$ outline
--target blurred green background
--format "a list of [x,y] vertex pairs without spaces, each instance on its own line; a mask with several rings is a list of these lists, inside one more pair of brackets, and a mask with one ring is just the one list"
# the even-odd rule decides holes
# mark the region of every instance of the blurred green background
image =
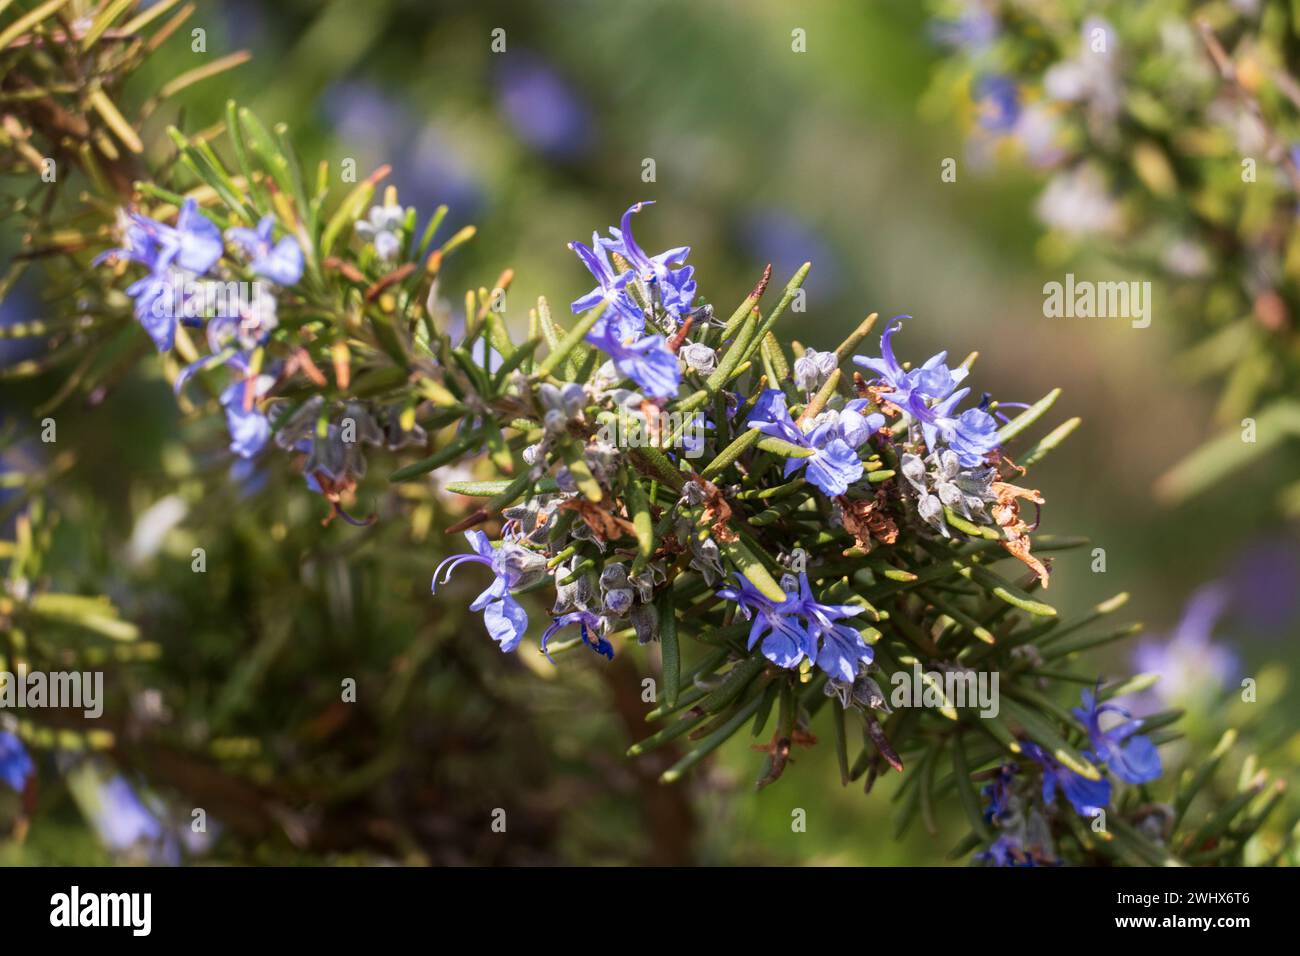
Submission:
[[[1284,692],[1283,667],[1297,657],[1300,558],[1294,528],[1278,528],[1264,476],[1249,474],[1175,512],[1154,501],[1152,481],[1214,431],[1212,389],[1193,390],[1178,378],[1172,358],[1184,340],[1158,286],[1151,328],[1133,330],[1125,320],[1044,318],[1041,287],[1065,270],[1039,264],[1031,177],[966,170],[962,127],[923,115],[919,107],[938,61],[921,5],[910,0],[872,3],[648,0],[641,3],[244,0],[203,4],[187,27],[207,30],[205,54],[179,36],[135,83],[144,91],[204,59],[247,47],[255,58],[214,83],[196,85],[158,119],[198,130],[217,123],[227,96],[291,127],[304,162],[391,164],[401,200],[426,212],[447,202],[453,226],[475,223],[478,237],[443,270],[443,290],[455,301],[463,287],[491,286],[503,266],[515,268],[513,321],[542,293],[558,306],[588,289],[589,279],[564,244],[612,224],[633,200],[656,200],[636,225],[647,249],[690,243],[702,296],[729,313],[770,261],[779,281],[812,259],[806,314],[784,319],[785,334],[825,349],[870,312],[913,315],[895,344],[907,358],[980,350],[972,384],[1006,401],[1033,401],[1060,385],[1057,420],[1080,414],[1085,425],[1033,475],[1044,495],[1043,532],[1088,535],[1106,554],[1103,574],[1086,549],[1057,558],[1049,598],[1068,616],[1122,590],[1133,594],[1127,616],[1169,633],[1196,586],[1225,576],[1249,595],[1218,631],[1260,683],[1274,741],[1295,760],[1300,746],[1290,735],[1300,709]],[[360,861],[383,858],[446,862],[937,864],[966,828],[957,819],[935,836],[918,825],[895,841],[889,803],[894,781],[841,790],[829,747],[801,751],[782,781],[755,795],[752,784],[761,756],[734,742],[718,761],[666,796],[621,756],[636,724],[635,683],[651,662],[621,660],[622,685],[589,660],[565,659],[558,678],[498,654],[474,617],[448,628],[426,587],[438,551],[430,544],[386,561],[381,593],[369,595],[361,621],[340,581],[363,582],[370,551],[334,528],[312,543],[313,521],[288,522],[277,545],[315,555],[315,576],[287,573],[259,551],[279,504],[250,505],[204,484],[203,506],[232,516],[210,559],[251,562],[263,593],[205,592],[187,575],[148,565],[119,572],[121,602],[156,624],[149,636],[186,661],[187,709],[252,737],[293,720],[294,681],[361,668],[359,642],[381,662],[411,656],[419,674],[412,715],[425,731],[405,743],[423,752],[428,771],[411,771],[400,757],[331,768],[329,735],[311,757],[319,774],[359,772],[355,791],[420,821],[408,837],[384,835],[392,850],[368,853],[346,834],[298,852],[276,832],[252,862]],[[178,463],[180,420],[165,382],[146,367],[68,430],[80,454],[71,482],[91,491],[63,517],[96,542],[91,554],[68,558],[94,582],[130,539],[136,518],[192,466]],[[0,848],[3,862],[107,861],[65,797],[49,794],[25,844]],[[266,656],[253,709],[204,658],[205,645],[235,640]],[[296,663],[240,625],[250,601],[307,609],[314,623],[285,625]],[[494,807],[518,808],[528,821],[508,830],[510,850],[493,844],[487,816]],[[354,754],[386,753],[388,742],[371,727],[345,727]],[[1096,660],[1103,673],[1124,673],[1131,649],[1120,645]],[[129,451],[102,437],[123,415],[133,423]],[[1295,447],[1268,460],[1268,469],[1294,474],[1300,463]],[[292,501],[296,485],[274,479],[270,502]],[[958,159],[957,182],[941,181],[941,162]],[[791,830],[796,808],[807,810],[806,833]],[[792,50],[793,30],[805,30],[806,52]],[[495,29],[504,30],[505,52],[490,49]],[[469,722],[468,737],[442,731]]]

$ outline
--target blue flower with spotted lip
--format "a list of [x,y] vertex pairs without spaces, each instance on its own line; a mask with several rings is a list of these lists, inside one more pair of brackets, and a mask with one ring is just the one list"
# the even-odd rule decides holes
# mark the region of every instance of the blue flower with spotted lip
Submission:
[[492,639],[499,643],[503,652],[510,652],[517,648],[528,627],[527,613],[510,592],[539,580],[545,573],[545,559],[508,540],[496,549],[482,531],[466,531],[465,537],[475,552],[471,554],[454,555],[442,561],[434,572],[432,590],[436,593],[440,575],[445,585],[454,569],[466,563],[478,563],[488,565],[495,574],[493,582],[469,606],[470,611],[483,611],[485,625]]

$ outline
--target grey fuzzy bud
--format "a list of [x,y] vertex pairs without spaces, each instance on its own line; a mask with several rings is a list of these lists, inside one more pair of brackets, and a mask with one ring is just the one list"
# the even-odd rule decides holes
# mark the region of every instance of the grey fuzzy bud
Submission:
[[943,533],[945,537],[949,534],[944,520],[943,507],[938,497],[930,494],[924,494],[918,502],[917,509],[918,513],[923,520],[935,527]]
[[575,556],[566,562],[562,562],[555,570],[556,592],[556,601],[552,612],[557,615],[576,609],[588,609],[593,596],[589,577],[585,574],[570,584],[560,584],[581,560],[580,556]]
[[900,469],[903,475],[916,490],[925,492],[925,466],[923,460],[917,455],[910,453],[904,453],[900,459]]
[[691,481],[684,484],[682,499],[687,505],[696,506],[703,504],[708,497],[708,492],[703,485],[695,481]]
[[620,617],[624,616],[632,606],[635,598],[634,593],[630,588],[616,588],[604,592],[604,606],[606,611],[613,616]]
[[700,541],[692,533],[688,538],[688,544],[693,556],[690,565],[701,572],[705,578],[706,584],[711,586],[725,577],[725,572],[720,559],[720,552],[717,544],[710,538]]
[[935,491],[943,505],[958,511],[965,511],[964,497],[958,487],[953,482],[942,482],[935,485]]
[[568,418],[562,410],[552,408],[546,411],[543,417],[543,426],[544,430],[547,435],[556,435],[562,433],[565,429],[568,422]]
[[584,448],[584,459],[594,476],[600,483],[608,485],[612,483],[619,460],[619,453],[615,447],[601,440],[594,440]]
[[580,416],[586,403],[586,396],[582,386],[577,383],[566,383],[559,392],[562,403],[562,408],[572,419]]
[[642,602],[649,603],[653,598],[654,586],[656,582],[662,582],[666,580],[666,574],[661,566],[656,563],[648,566],[636,574],[629,576],[628,581],[635,587]]
[[659,639],[659,622],[657,610],[653,604],[638,604],[632,608],[630,618],[637,635],[638,643],[645,644]]
[[679,350],[678,357],[689,369],[702,374],[710,373],[716,368],[717,358],[715,350],[701,343],[688,343]]
[[961,468],[960,461],[956,453],[949,449],[943,449],[938,456],[938,473],[944,478],[950,480],[955,478],[960,472]]
[[628,587],[628,578],[625,565],[615,562],[605,566],[600,575],[600,587],[605,590]]
[[545,410],[554,410],[563,411],[563,402],[559,387],[553,384],[544,382],[538,386],[537,394],[542,405]]
[[806,349],[803,355],[796,360],[794,366],[794,378],[796,386],[808,392],[815,391],[821,387],[838,366],[838,361],[834,352],[822,352],[812,349]]

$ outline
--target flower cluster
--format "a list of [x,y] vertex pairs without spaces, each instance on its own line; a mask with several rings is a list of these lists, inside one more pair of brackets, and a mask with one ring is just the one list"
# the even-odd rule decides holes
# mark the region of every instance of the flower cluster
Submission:
[[[1091,763],[1092,776],[1067,766],[1041,744],[1028,739],[1020,741],[1021,752],[1036,763],[1041,773],[1040,804],[1016,791],[1014,784],[1021,768],[1013,763],[1004,764],[983,792],[988,802],[984,820],[996,827],[997,835],[975,860],[997,866],[1049,865],[1056,862],[1049,818],[1058,790],[1077,814],[1092,819],[1112,806],[1112,783],[1102,770],[1125,784],[1143,784],[1158,779],[1162,773],[1161,758],[1151,738],[1137,734],[1143,721],[1133,719],[1129,711],[1113,703],[1100,703],[1100,685],[1096,691],[1083,690],[1081,707],[1073,710],[1091,747],[1080,754]],[[1113,714],[1121,718],[1106,729],[1101,726],[1104,714]]]
[[1027,163],[1042,183],[1034,211],[1048,232],[1039,247],[1054,266],[1068,261],[1121,274],[1136,269],[1165,281],[1169,319],[1186,325],[1194,342],[1182,366],[1195,377],[1226,381],[1217,417],[1226,430],[1221,440],[1201,447],[1160,481],[1162,497],[1182,499],[1212,487],[1221,475],[1215,461],[1228,458],[1243,468],[1259,446],[1238,456],[1237,424],[1244,417],[1294,415],[1295,344],[1300,295],[1294,239],[1300,206],[1300,84],[1287,64],[1298,34],[1295,18],[1269,16],[1266,3],[1233,3],[1214,15],[1195,13],[1179,0],[1154,0],[1146,4],[1082,4],[1053,0],[1028,5],[1000,0],[933,0],[935,38],[950,56],[935,83],[933,102],[947,101],[968,130],[968,157],[974,165]]

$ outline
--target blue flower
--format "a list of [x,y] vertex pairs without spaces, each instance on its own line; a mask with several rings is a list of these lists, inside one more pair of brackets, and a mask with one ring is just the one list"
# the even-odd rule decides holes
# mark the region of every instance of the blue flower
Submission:
[[591,116],[587,105],[561,76],[540,58],[529,53],[511,50],[511,56],[502,58],[503,65],[498,75],[497,90],[501,110],[522,139],[548,156],[569,160],[583,155],[591,139]]
[[267,394],[275,382],[274,376],[267,374],[253,375],[249,352],[234,350],[234,341],[240,334],[237,330],[240,324],[231,318],[213,318],[208,324],[207,336],[212,352],[182,369],[174,384],[174,390],[179,395],[190,378],[198,372],[223,363],[238,375],[222,392],[219,399],[225,413],[231,439],[230,450],[245,459],[254,457],[271,437],[272,427],[266,414],[258,408],[257,402]]
[[1043,775],[1042,794],[1043,803],[1050,804],[1054,802],[1058,786],[1077,813],[1082,816],[1093,817],[1097,811],[1109,806],[1111,795],[1111,785],[1108,779],[1090,780],[1063,765],[1039,745],[1029,741],[1021,741],[1022,751],[1041,765]]
[[854,362],[874,372],[883,389],[883,397],[906,412],[920,424],[927,447],[934,452],[940,441],[955,451],[962,466],[974,467],[983,463],[985,454],[998,448],[996,420],[982,407],[973,408],[957,414],[956,407],[971,391],[967,388],[953,391],[968,373],[965,368],[950,369],[945,362],[947,351],[938,352],[918,368],[904,370],[893,353],[891,338],[902,325],[896,322],[886,330],[881,339],[882,358],[855,357]]
[[25,787],[27,778],[34,772],[34,764],[21,740],[11,732],[0,730],[0,781],[15,791],[21,793]]
[[752,620],[747,646],[751,650],[761,642],[761,653],[769,660],[781,668],[796,668],[804,657],[815,659],[817,652],[816,642],[801,617],[801,605],[798,595],[787,592],[783,602],[776,602],[759,591],[742,575],[736,573],[739,589],[731,587],[720,589],[716,595],[736,603],[746,620]]
[[[1226,688],[1240,672],[1240,662],[1236,653],[1227,645],[1213,642],[1212,635],[1216,624],[1228,604],[1230,595],[1226,585],[1216,583],[1201,587],[1188,602],[1182,618],[1173,633],[1167,636],[1141,642],[1134,652],[1133,661],[1139,672],[1160,674],[1160,679],[1151,691],[1136,700],[1140,709],[1158,710],[1162,705],[1201,702]],[[1284,573],[1275,583],[1279,596],[1292,588],[1292,581]]]
[[866,400],[853,401],[841,412],[833,412],[820,416],[808,433],[803,432],[790,416],[783,392],[770,388],[759,398],[746,423],[764,434],[813,451],[809,457],[794,457],[787,459],[784,474],[787,478],[801,468],[806,468],[806,479],[828,496],[844,495],[850,485],[862,477],[864,468],[855,448],[884,424],[884,417],[876,413],[864,417],[861,412]]
[[196,201],[189,197],[183,203],[174,226],[170,226],[136,213],[128,214],[125,230],[126,247],[106,251],[95,259],[96,264],[108,258],[123,257],[143,265],[156,274],[174,266],[200,276],[205,273],[221,258],[224,249],[219,228],[200,213]]
[[479,595],[470,606],[470,611],[483,611],[485,624],[491,637],[499,643],[503,652],[515,651],[529,625],[526,612],[510,593],[514,589],[534,583],[545,573],[545,559],[517,544],[508,541],[496,550],[482,531],[466,531],[465,536],[476,553],[451,556],[441,562],[435,571],[432,588],[435,593],[441,575],[444,585],[454,570],[465,562],[489,565],[495,576],[492,584]]
[[631,227],[631,216],[654,202],[644,201],[634,204],[626,210],[621,219],[619,229],[610,228],[612,239],[599,240],[600,244],[622,256],[635,270],[651,294],[676,321],[680,323],[691,310],[697,287],[693,277],[693,267],[683,265],[690,251],[689,247],[677,247],[654,256],[647,255],[635,241]]
[[593,636],[593,632],[598,630],[600,621],[599,617],[590,611],[578,610],[563,614],[556,618],[544,632],[541,639],[541,648],[548,660],[554,663],[547,649],[551,637],[560,630],[575,623],[579,624],[582,640],[592,651],[611,660],[615,657],[612,645],[605,637]]
[[1017,767],[1013,764],[1002,764],[998,769],[995,777],[980,792],[989,801],[983,815],[986,823],[998,823],[1013,812],[1012,802],[1014,795],[1012,786]]
[[589,247],[578,241],[570,242],[569,246],[597,280],[597,288],[570,303],[574,314],[587,311],[603,303],[609,303],[605,312],[598,325],[610,327],[620,340],[645,331],[645,315],[625,289],[635,276],[631,269],[618,274],[611,265],[605,246],[598,233],[593,233],[593,246]]
[[296,239],[290,235],[286,235],[277,242],[272,243],[272,231],[276,220],[274,216],[268,215],[260,220],[256,229],[238,227],[227,230],[227,238],[241,249],[249,258],[254,273],[282,286],[292,286],[300,280],[303,272],[303,252]]
[[177,269],[202,276],[217,263],[224,251],[219,228],[200,213],[193,198],[183,201],[175,226],[170,226],[136,213],[126,215],[123,230],[125,245],[102,253],[92,261],[96,265],[108,259],[124,258],[145,266],[151,274],[127,286],[127,295],[133,299],[135,315],[160,351],[168,351],[173,347],[177,317],[172,305],[174,277],[167,276],[169,270]]
[[[907,372],[898,362],[892,347],[892,337],[903,325],[891,319],[891,324],[880,337],[882,358],[854,356],[855,363],[874,372],[878,381],[889,390],[882,395],[895,405],[910,411],[915,404],[924,407],[924,401],[913,402],[913,396],[937,401],[948,397],[967,374],[966,368],[949,369],[945,362],[947,351],[940,351],[920,366]],[[911,316],[901,315],[894,319],[905,319]]]
[[613,366],[621,377],[635,382],[641,391],[651,398],[669,398],[677,395],[681,380],[681,371],[676,357],[667,347],[665,338],[660,335],[623,334],[617,320],[603,315],[585,339],[610,356]]
[[873,652],[856,629],[840,622],[862,612],[857,605],[830,605],[817,602],[806,573],[801,573],[797,582],[788,574],[782,583],[786,595],[782,602],[776,602],[759,591],[742,575],[736,574],[740,586],[719,589],[718,596],[736,603],[744,617],[752,622],[747,647],[752,650],[761,641],[761,653],[775,665],[785,668],[797,668],[805,657],[832,677],[852,683],[863,665],[872,662]]
[[173,306],[173,285],[171,279],[157,275],[151,274],[127,286],[126,293],[134,302],[134,314],[154,343],[159,352],[167,352],[173,348],[178,317]]
[[985,456],[999,447],[997,423],[993,416],[979,407],[970,408],[954,416],[955,407],[969,394],[969,388],[962,388],[931,408],[914,401],[908,408],[920,422],[927,447],[933,452],[940,446],[940,441],[955,452],[961,465],[965,467],[975,467],[984,463]]
[[978,79],[973,92],[977,107],[979,123],[986,129],[999,132],[1004,132],[1015,128],[1021,114],[1020,93],[1014,81],[1009,77],[997,74],[989,74]]
[[[1146,736],[1133,736],[1141,727],[1142,721],[1132,719],[1130,712],[1113,703],[1101,704],[1093,690],[1084,689],[1082,693],[1083,707],[1074,709],[1073,713],[1085,725],[1097,760],[1104,764],[1122,781],[1132,784],[1148,782],[1159,777],[1163,771],[1156,745]],[[1106,731],[1101,728],[1101,716],[1105,713],[1115,713],[1125,719]]]
[[92,822],[100,836],[109,849],[116,851],[130,850],[142,844],[159,844],[165,842],[167,835],[156,814],[146,807],[129,783],[120,775],[114,775],[101,785],[96,795],[96,804],[92,813]]
[[999,867],[1034,867],[1035,863],[1032,858],[1023,853],[1019,839],[1011,833],[1003,833],[994,839],[987,848],[975,855],[974,860],[979,863]]
[[999,34],[999,24],[995,15],[977,2],[966,6],[959,15],[950,19],[936,19],[930,23],[929,32],[932,38],[940,44],[964,50],[970,53],[977,53],[992,44]]
[[228,385],[221,393],[220,401],[226,416],[228,429],[231,439],[229,447],[232,452],[245,459],[254,457],[265,445],[271,435],[271,424],[266,414],[257,408],[256,401],[266,393],[275,381],[270,375],[259,375],[252,378],[240,378]]
[[[569,244],[598,282],[597,288],[571,303],[575,313],[587,310],[602,302],[609,302],[609,315],[619,327],[619,339],[625,339],[634,332],[644,332],[646,315],[627,290],[629,284],[638,279],[648,304],[658,305],[674,327],[690,313],[697,288],[693,275],[693,267],[684,265],[690,247],[677,247],[653,256],[647,254],[635,240],[631,228],[631,217],[651,202],[638,202],[628,208],[622,216],[619,228],[610,228],[610,239],[593,232],[592,248],[575,241]],[[610,261],[608,252],[618,253],[632,268],[617,273]]]

